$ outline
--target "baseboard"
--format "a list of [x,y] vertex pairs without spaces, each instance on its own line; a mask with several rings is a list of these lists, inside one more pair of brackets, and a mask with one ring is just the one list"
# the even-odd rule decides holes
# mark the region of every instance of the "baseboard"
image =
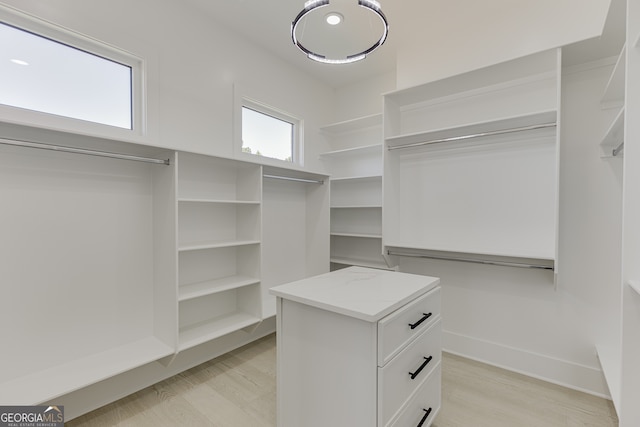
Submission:
[[443,351],[481,362],[538,379],[593,395],[609,399],[610,397],[604,376],[600,369],[587,366],[515,348],[492,342],[447,331],[443,331]]

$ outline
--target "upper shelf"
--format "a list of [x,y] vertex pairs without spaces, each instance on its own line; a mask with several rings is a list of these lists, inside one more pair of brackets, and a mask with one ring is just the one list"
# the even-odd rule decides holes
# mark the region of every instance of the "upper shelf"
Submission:
[[360,130],[367,127],[380,126],[382,123],[382,114],[376,114],[339,122],[321,127],[321,131],[332,135]]
[[322,153],[320,155],[321,158],[326,157],[333,157],[353,155],[374,154],[378,152],[382,154],[382,144],[379,143],[370,145],[355,147],[346,149],[338,150]]
[[225,204],[240,205],[245,204],[252,205],[256,205],[260,204],[260,201],[246,200],[236,200],[220,199],[198,198],[178,198],[178,202],[183,203],[191,203],[214,204]]
[[619,55],[616,63],[610,77],[601,100],[601,104],[603,108],[608,108],[622,105],[624,102],[625,78],[626,56],[626,47],[623,47]]
[[550,110],[524,115],[504,118],[491,121],[480,122],[449,128],[407,134],[389,137],[385,139],[389,149],[395,149],[458,140],[478,139],[487,136],[524,131],[533,132],[548,132],[548,128],[553,128],[553,134],[555,134],[555,126],[557,118],[557,110]]
[[392,101],[399,106],[409,105],[419,103],[429,99],[443,98],[465,94],[482,93],[488,90],[502,89],[515,85],[526,85],[531,82],[545,80],[556,80],[559,67],[559,61],[558,52],[554,49],[546,51],[483,68],[474,70],[417,86],[402,89],[383,94],[385,99]]
[[382,175],[361,175],[359,176],[341,177],[335,178],[331,178],[331,183],[334,184],[344,183],[359,182],[378,182],[382,180]]
[[322,184],[329,179],[329,175],[322,173],[290,169],[271,166],[263,166],[263,177],[267,178],[276,179],[287,181],[293,181],[307,183]]

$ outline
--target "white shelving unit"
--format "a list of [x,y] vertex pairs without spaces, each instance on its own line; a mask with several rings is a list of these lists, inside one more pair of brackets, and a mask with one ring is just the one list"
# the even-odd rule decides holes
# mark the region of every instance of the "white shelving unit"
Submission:
[[351,265],[389,269],[382,255],[382,146],[380,142],[382,137],[382,115],[373,115],[325,126],[323,130],[328,136],[332,146],[342,148],[320,155],[331,174],[331,259],[333,269]]
[[[0,315],[0,336],[5,343],[0,370],[0,401],[6,405],[31,405],[51,400],[172,354],[176,346],[175,229],[175,176],[174,155],[170,151],[88,138],[79,138],[61,133],[32,130],[30,135],[33,140],[55,145],[75,146],[96,150],[169,159],[170,165],[142,163],[116,159],[0,145],[0,194],[4,203],[0,215],[0,231],[3,237],[0,252],[3,262],[4,305]],[[3,138],[19,134],[20,126],[3,125]]]
[[[0,402],[9,405],[63,404],[74,417],[138,389],[274,331],[276,322],[261,322],[275,313],[275,299],[262,298],[270,286],[329,272],[329,176],[295,166],[276,168],[252,162],[147,146],[128,141],[117,141],[2,122],[0,128],[0,194],[4,202],[0,215],[0,255],[3,260],[3,299],[10,302],[0,312],[0,338],[13,344],[3,347],[3,363],[0,369]],[[267,174],[316,181],[312,183],[288,182],[262,179]],[[15,145],[21,141],[36,143],[39,149]],[[133,375],[119,375],[134,370]]]
[[260,298],[261,186],[262,168],[258,165],[246,164],[230,160],[210,158],[179,152],[178,163],[178,252],[179,352],[238,330],[256,325],[262,320],[262,306]]
[[[599,361],[606,380],[611,397],[615,407],[619,412],[621,399],[621,382],[622,368],[621,364],[622,350],[622,337],[621,324],[622,298],[623,290],[620,277],[616,277],[611,280],[617,283],[613,286],[607,286],[611,289],[612,295],[611,300],[616,302],[607,307],[601,307],[604,311],[603,322],[607,322],[607,327],[597,339],[596,347]],[[623,153],[622,149],[625,137],[625,84],[627,48],[622,46],[617,60],[613,68],[601,100],[601,109],[606,110],[611,110],[612,120],[610,125],[601,140],[602,159],[611,158],[623,159]],[[609,162],[612,168],[618,169],[623,167],[623,162]]]
[[602,143],[603,149],[609,150],[624,141],[624,155],[621,162],[610,162],[612,168],[622,168],[621,243],[621,275],[612,278],[613,283],[606,285],[611,293],[610,299],[617,302],[602,312],[603,320],[607,322],[607,329],[597,346],[599,359],[617,412],[620,427],[632,427],[640,424],[640,408],[637,403],[637,398],[640,394],[640,367],[637,362],[640,358],[640,163],[640,125],[635,118],[640,112],[640,55],[638,43],[640,31],[640,0],[627,0],[626,48],[622,48],[603,99],[603,108],[607,108],[611,102],[618,110]]
[[384,95],[384,189],[383,242],[385,247],[483,256],[487,255],[540,261],[545,264],[557,258],[559,119],[561,62],[559,50],[553,50]]
[[625,152],[623,163],[622,242],[622,294],[620,400],[617,409],[621,427],[630,427],[640,425],[640,407],[637,400],[640,395],[640,366],[638,362],[640,358],[640,296],[637,291],[640,278],[640,124],[637,119],[640,111],[640,48],[637,43],[640,38],[640,0],[627,0],[627,46],[634,46],[627,49],[626,62],[625,111],[626,118],[624,126]]

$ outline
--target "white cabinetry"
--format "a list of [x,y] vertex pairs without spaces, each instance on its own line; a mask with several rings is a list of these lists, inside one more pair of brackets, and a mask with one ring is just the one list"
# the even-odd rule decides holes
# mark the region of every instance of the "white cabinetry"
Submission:
[[622,287],[622,336],[621,393],[619,415],[620,427],[630,427],[640,425],[640,407],[637,400],[640,395],[640,327],[640,296],[638,292],[640,281],[640,122],[637,118],[640,114],[640,54],[640,0],[628,0],[627,34],[626,81],[625,115],[626,115],[624,136],[625,150],[624,155],[623,196]]
[[[5,405],[30,405],[53,399],[174,353],[176,344],[175,183],[174,153],[170,151],[70,136],[53,132],[32,131],[29,136],[32,141],[167,159],[172,165],[159,165],[115,159],[0,145],[0,198],[4,201],[0,213],[0,251],[2,283],[0,297],[4,303],[0,315],[0,338],[3,344],[0,372],[0,402]],[[21,128],[2,124],[2,137],[20,139]]]
[[355,265],[379,268],[387,268],[382,252],[382,115],[374,115],[325,126],[322,130],[328,137],[333,147],[342,147],[334,151],[323,153],[321,157],[331,174],[331,261],[334,268]]
[[[8,303],[0,312],[0,339],[5,343],[0,374],[0,402],[10,405],[65,404],[68,416],[76,416],[214,357],[273,330],[273,322],[257,327],[266,317],[275,315],[275,297],[266,297],[267,287],[329,271],[329,186],[322,184],[328,176],[300,169],[268,167],[254,163],[9,124],[0,122],[0,195],[6,203],[0,213],[2,280],[0,299]],[[263,175],[276,173],[281,177],[316,180],[312,183],[263,188]],[[11,146],[22,140],[48,144],[47,150]],[[132,156],[144,157],[160,164],[132,161]],[[58,151],[60,146],[75,149],[75,153]],[[263,259],[269,262],[263,272]]]
[[343,426],[357,427],[408,426],[429,426],[439,411],[441,399],[441,330],[439,282],[437,278],[359,267],[351,267],[273,288],[271,292],[278,297],[277,337],[278,341],[278,426],[283,427],[304,426],[308,427]]
[[626,44],[621,51],[602,100],[602,107],[615,109],[611,126],[601,142],[606,157],[616,157],[608,160],[613,168],[622,168],[622,242],[621,276],[612,277],[612,283],[602,284],[609,289],[616,304],[603,313],[609,327],[597,346],[598,354],[617,413],[620,427],[632,427],[640,425],[640,408],[637,403],[640,392],[640,308],[640,122],[636,119],[640,111],[640,11],[640,0],[627,0]]
[[536,264],[553,266],[556,260],[558,204],[558,115],[560,99],[560,52],[553,50],[418,86],[386,94],[384,98],[384,196],[383,237],[385,247],[413,248],[417,250],[536,260]]
[[246,164],[185,153],[178,153],[178,244],[179,350],[183,350],[232,332],[258,323],[262,320],[260,290],[260,232],[261,169],[259,165]]

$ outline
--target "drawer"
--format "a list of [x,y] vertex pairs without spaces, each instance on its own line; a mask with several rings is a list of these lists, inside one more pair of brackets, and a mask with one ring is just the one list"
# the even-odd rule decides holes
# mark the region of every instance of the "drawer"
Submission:
[[381,424],[387,427],[426,427],[430,426],[436,417],[440,409],[441,403],[441,365],[438,364],[425,382],[421,386],[416,393],[399,414],[397,417],[387,424]]
[[440,286],[434,289],[410,303],[385,317],[378,322],[378,366],[383,366],[414,338],[429,327],[440,315]]
[[427,330],[423,330],[421,334],[404,349],[385,366],[378,369],[378,417],[382,421],[381,425],[386,425],[401,409],[405,403],[425,381],[433,370],[441,362],[441,322],[438,318]]

